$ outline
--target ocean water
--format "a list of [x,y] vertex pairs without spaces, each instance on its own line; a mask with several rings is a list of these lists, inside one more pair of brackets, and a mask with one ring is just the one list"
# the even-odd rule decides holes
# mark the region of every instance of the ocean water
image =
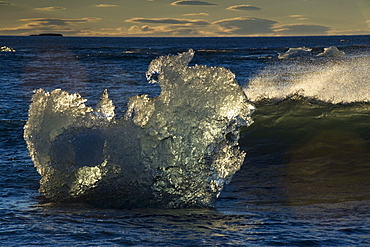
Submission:
[[[370,245],[370,86],[370,36],[335,36],[331,37],[224,38],[95,38],[59,37],[0,37],[0,46],[12,47],[15,51],[0,51],[0,77],[2,96],[0,100],[1,181],[0,194],[0,242],[2,246],[68,246],[72,244],[79,246],[193,246],[365,246]],[[248,154],[240,170],[236,172],[229,184],[225,185],[214,207],[171,209],[138,208],[120,209],[97,207],[81,202],[53,202],[41,196],[38,190],[40,177],[29,155],[23,135],[33,92],[41,87],[48,92],[58,88],[70,93],[78,93],[87,100],[87,106],[95,106],[105,88],[114,103],[117,118],[124,116],[130,96],[146,94],[154,98],[161,93],[160,85],[147,83],[146,73],[150,62],[160,56],[185,52],[192,48],[196,53],[189,65],[223,66],[233,72],[255,110],[252,116],[254,123],[241,129],[240,148]]]

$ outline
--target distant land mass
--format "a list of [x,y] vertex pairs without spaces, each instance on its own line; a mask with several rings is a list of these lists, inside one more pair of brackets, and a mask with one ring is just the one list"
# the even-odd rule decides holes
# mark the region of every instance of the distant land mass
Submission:
[[56,36],[63,37],[63,35],[58,33],[42,33],[40,34],[32,34],[29,36]]

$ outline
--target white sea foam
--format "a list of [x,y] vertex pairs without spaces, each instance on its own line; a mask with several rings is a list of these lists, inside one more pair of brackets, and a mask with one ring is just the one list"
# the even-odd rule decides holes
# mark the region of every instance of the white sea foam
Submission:
[[322,101],[335,104],[340,103],[365,102],[370,102],[370,71],[369,67],[370,57],[361,57],[363,58],[340,59],[315,62],[309,61],[280,63],[267,67],[258,75],[245,86],[244,90],[250,100],[255,101],[265,99],[282,100],[293,95],[297,95]]
[[105,91],[95,109],[85,106],[85,100],[78,94],[70,94],[59,89],[55,90],[50,93],[40,89],[34,94],[24,134],[32,159],[38,171],[42,176],[40,183],[40,194],[49,199],[55,201],[85,200],[99,206],[114,207],[154,207],[173,208],[197,206],[212,207],[224,185],[240,167],[246,154],[238,149],[239,127],[251,125],[253,108],[235,79],[235,75],[223,67],[187,66],[194,54],[193,50],[174,56],[159,57],[151,62],[147,74],[149,81],[159,83],[162,89],[160,96],[151,99],[146,95],[131,97],[125,117],[115,121],[113,104]]

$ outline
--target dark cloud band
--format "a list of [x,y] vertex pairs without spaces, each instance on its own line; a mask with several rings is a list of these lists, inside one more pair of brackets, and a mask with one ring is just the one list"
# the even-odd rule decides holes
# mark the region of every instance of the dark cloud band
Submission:
[[182,19],[168,18],[134,18],[126,20],[126,22],[148,23],[155,24],[163,24],[182,25],[186,24],[199,25],[208,25],[210,24],[208,21],[202,20]]
[[210,2],[198,1],[194,1],[180,0],[182,1],[177,1],[170,4],[172,5],[189,6],[195,6],[193,5],[202,6],[213,6],[218,4],[208,3]]
[[270,34],[274,32],[273,29],[273,25],[277,23],[276,21],[251,17],[237,17],[239,18],[225,19],[221,20],[214,23],[222,27],[224,33],[227,33],[235,35],[245,35],[266,34]]

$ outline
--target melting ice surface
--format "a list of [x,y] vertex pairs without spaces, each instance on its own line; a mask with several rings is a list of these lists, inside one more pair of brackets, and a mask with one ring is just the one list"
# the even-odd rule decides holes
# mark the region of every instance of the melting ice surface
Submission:
[[0,48],[0,52],[15,52],[16,50],[10,47],[5,46],[1,46]]
[[115,107],[105,91],[95,109],[85,105],[85,100],[78,94],[70,94],[59,89],[49,92],[40,89],[35,92],[29,111],[29,117],[25,126],[24,135],[32,159],[38,171],[42,176],[39,190],[41,195],[53,201],[86,201],[95,205],[105,207],[157,207],[164,208],[199,207],[213,207],[217,198],[223,187],[240,167],[246,154],[238,147],[239,127],[252,124],[251,116],[253,109],[242,89],[235,80],[235,75],[227,69],[221,67],[187,66],[195,53],[191,50],[176,56],[164,56],[152,61],[149,66],[147,76],[150,81],[159,83],[163,92],[157,97],[151,99],[146,95],[131,97],[125,117],[116,121],[114,111]]
[[[311,58],[312,56],[312,49],[310,48],[303,47],[300,47],[296,48],[290,48],[284,53],[279,53],[278,58],[281,59],[292,59]],[[342,57],[346,54],[344,52],[339,50],[337,47],[334,46],[330,47],[324,48],[324,51],[316,55],[318,57]]]
[[278,58],[281,59],[290,59],[306,57],[310,56],[311,54],[312,49],[310,48],[302,47],[298,47],[300,48],[290,48],[284,53],[279,53]]
[[333,46],[327,48],[326,49],[325,47],[323,52],[318,54],[317,56],[322,57],[342,57],[346,54],[344,52],[339,50],[337,47]]

